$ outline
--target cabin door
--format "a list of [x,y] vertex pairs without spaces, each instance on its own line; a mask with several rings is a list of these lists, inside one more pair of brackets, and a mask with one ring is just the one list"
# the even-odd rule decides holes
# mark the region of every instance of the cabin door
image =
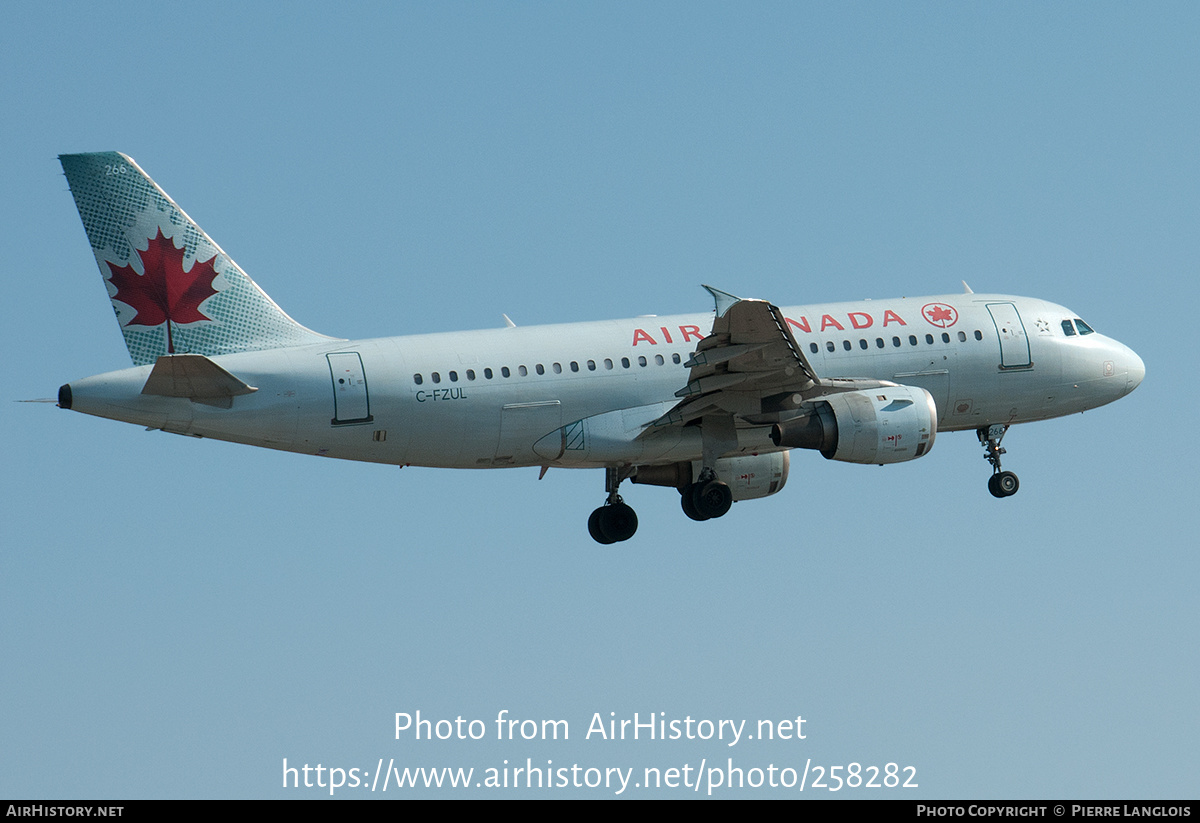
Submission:
[[1010,303],[988,303],[987,308],[992,318],[999,338],[1001,353],[1000,369],[1019,369],[1032,367],[1028,338],[1022,321],[1014,304]]
[[330,369],[334,399],[334,415],[331,421],[333,425],[371,422],[373,418],[370,414],[368,388],[360,355],[356,351],[326,354]]

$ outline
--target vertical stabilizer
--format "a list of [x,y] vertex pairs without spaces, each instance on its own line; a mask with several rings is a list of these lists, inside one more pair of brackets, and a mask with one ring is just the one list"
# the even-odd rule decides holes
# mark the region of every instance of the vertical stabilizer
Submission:
[[130,158],[117,152],[64,155],[59,157],[135,366],[153,363],[164,354],[191,353],[208,356],[302,345],[330,339],[301,326],[276,305],[216,243]]

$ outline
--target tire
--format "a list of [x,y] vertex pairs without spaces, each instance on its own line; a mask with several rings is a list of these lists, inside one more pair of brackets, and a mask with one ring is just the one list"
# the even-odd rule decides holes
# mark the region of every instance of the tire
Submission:
[[635,511],[628,505],[624,503],[614,503],[600,508],[599,529],[609,538],[609,542],[622,542],[628,540],[635,534],[638,527],[638,521]]
[[598,543],[604,545],[608,545],[616,541],[609,538],[601,527],[602,514],[605,507],[601,507],[593,511],[589,517],[588,522],[588,531],[592,538]]
[[693,496],[694,488],[694,484],[689,484],[681,490],[681,505],[686,516],[695,521],[702,522],[708,520],[710,517],[700,514],[696,509]]
[[697,484],[693,490],[693,504],[698,512],[708,518],[719,518],[728,512],[732,505],[732,493],[728,485],[718,480],[712,480],[702,484]]

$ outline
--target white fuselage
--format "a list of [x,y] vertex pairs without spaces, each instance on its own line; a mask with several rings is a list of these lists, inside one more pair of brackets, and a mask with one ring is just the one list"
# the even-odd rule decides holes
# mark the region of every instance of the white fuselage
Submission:
[[[71,382],[72,409],[158,429],[328,457],[404,465],[468,468],[541,465],[588,466],[647,464],[699,459],[702,441],[694,427],[677,427],[648,438],[637,434],[677,402],[676,392],[688,382],[687,358],[713,326],[713,313],[344,341],[212,357],[216,363],[258,391],[233,398],[230,408],[141,393],[150,365]],[[1067,334],[1063,323],[1076,317],[1070,310],[1041,300],[997,295],[961,294],[782,308],[791,332],[819,378],[874,378],[927,389],[937,405],[939,430],[960,430],[1046,419],[1096,408],[1126,395],[1141,382],[1145,368],[1134,351],[1099,333]],[[554,445],[569,438],[572,424],[585,420],[614,436],[586,451],[566,451]],[[766,434],[770,420],[753,420],[738,430],[739,451],[773,451]]]

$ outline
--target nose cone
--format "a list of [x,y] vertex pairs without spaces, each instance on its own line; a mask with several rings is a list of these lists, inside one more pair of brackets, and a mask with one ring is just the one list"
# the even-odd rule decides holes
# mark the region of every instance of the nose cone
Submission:
[[1126,365],[1127,381],[1126,383],[1125,394],[1129,394],[1140,385],[1145,376],[1145,368],[1144,363],[1140,357],[1134,352],[1126,347],[1127,356]]

